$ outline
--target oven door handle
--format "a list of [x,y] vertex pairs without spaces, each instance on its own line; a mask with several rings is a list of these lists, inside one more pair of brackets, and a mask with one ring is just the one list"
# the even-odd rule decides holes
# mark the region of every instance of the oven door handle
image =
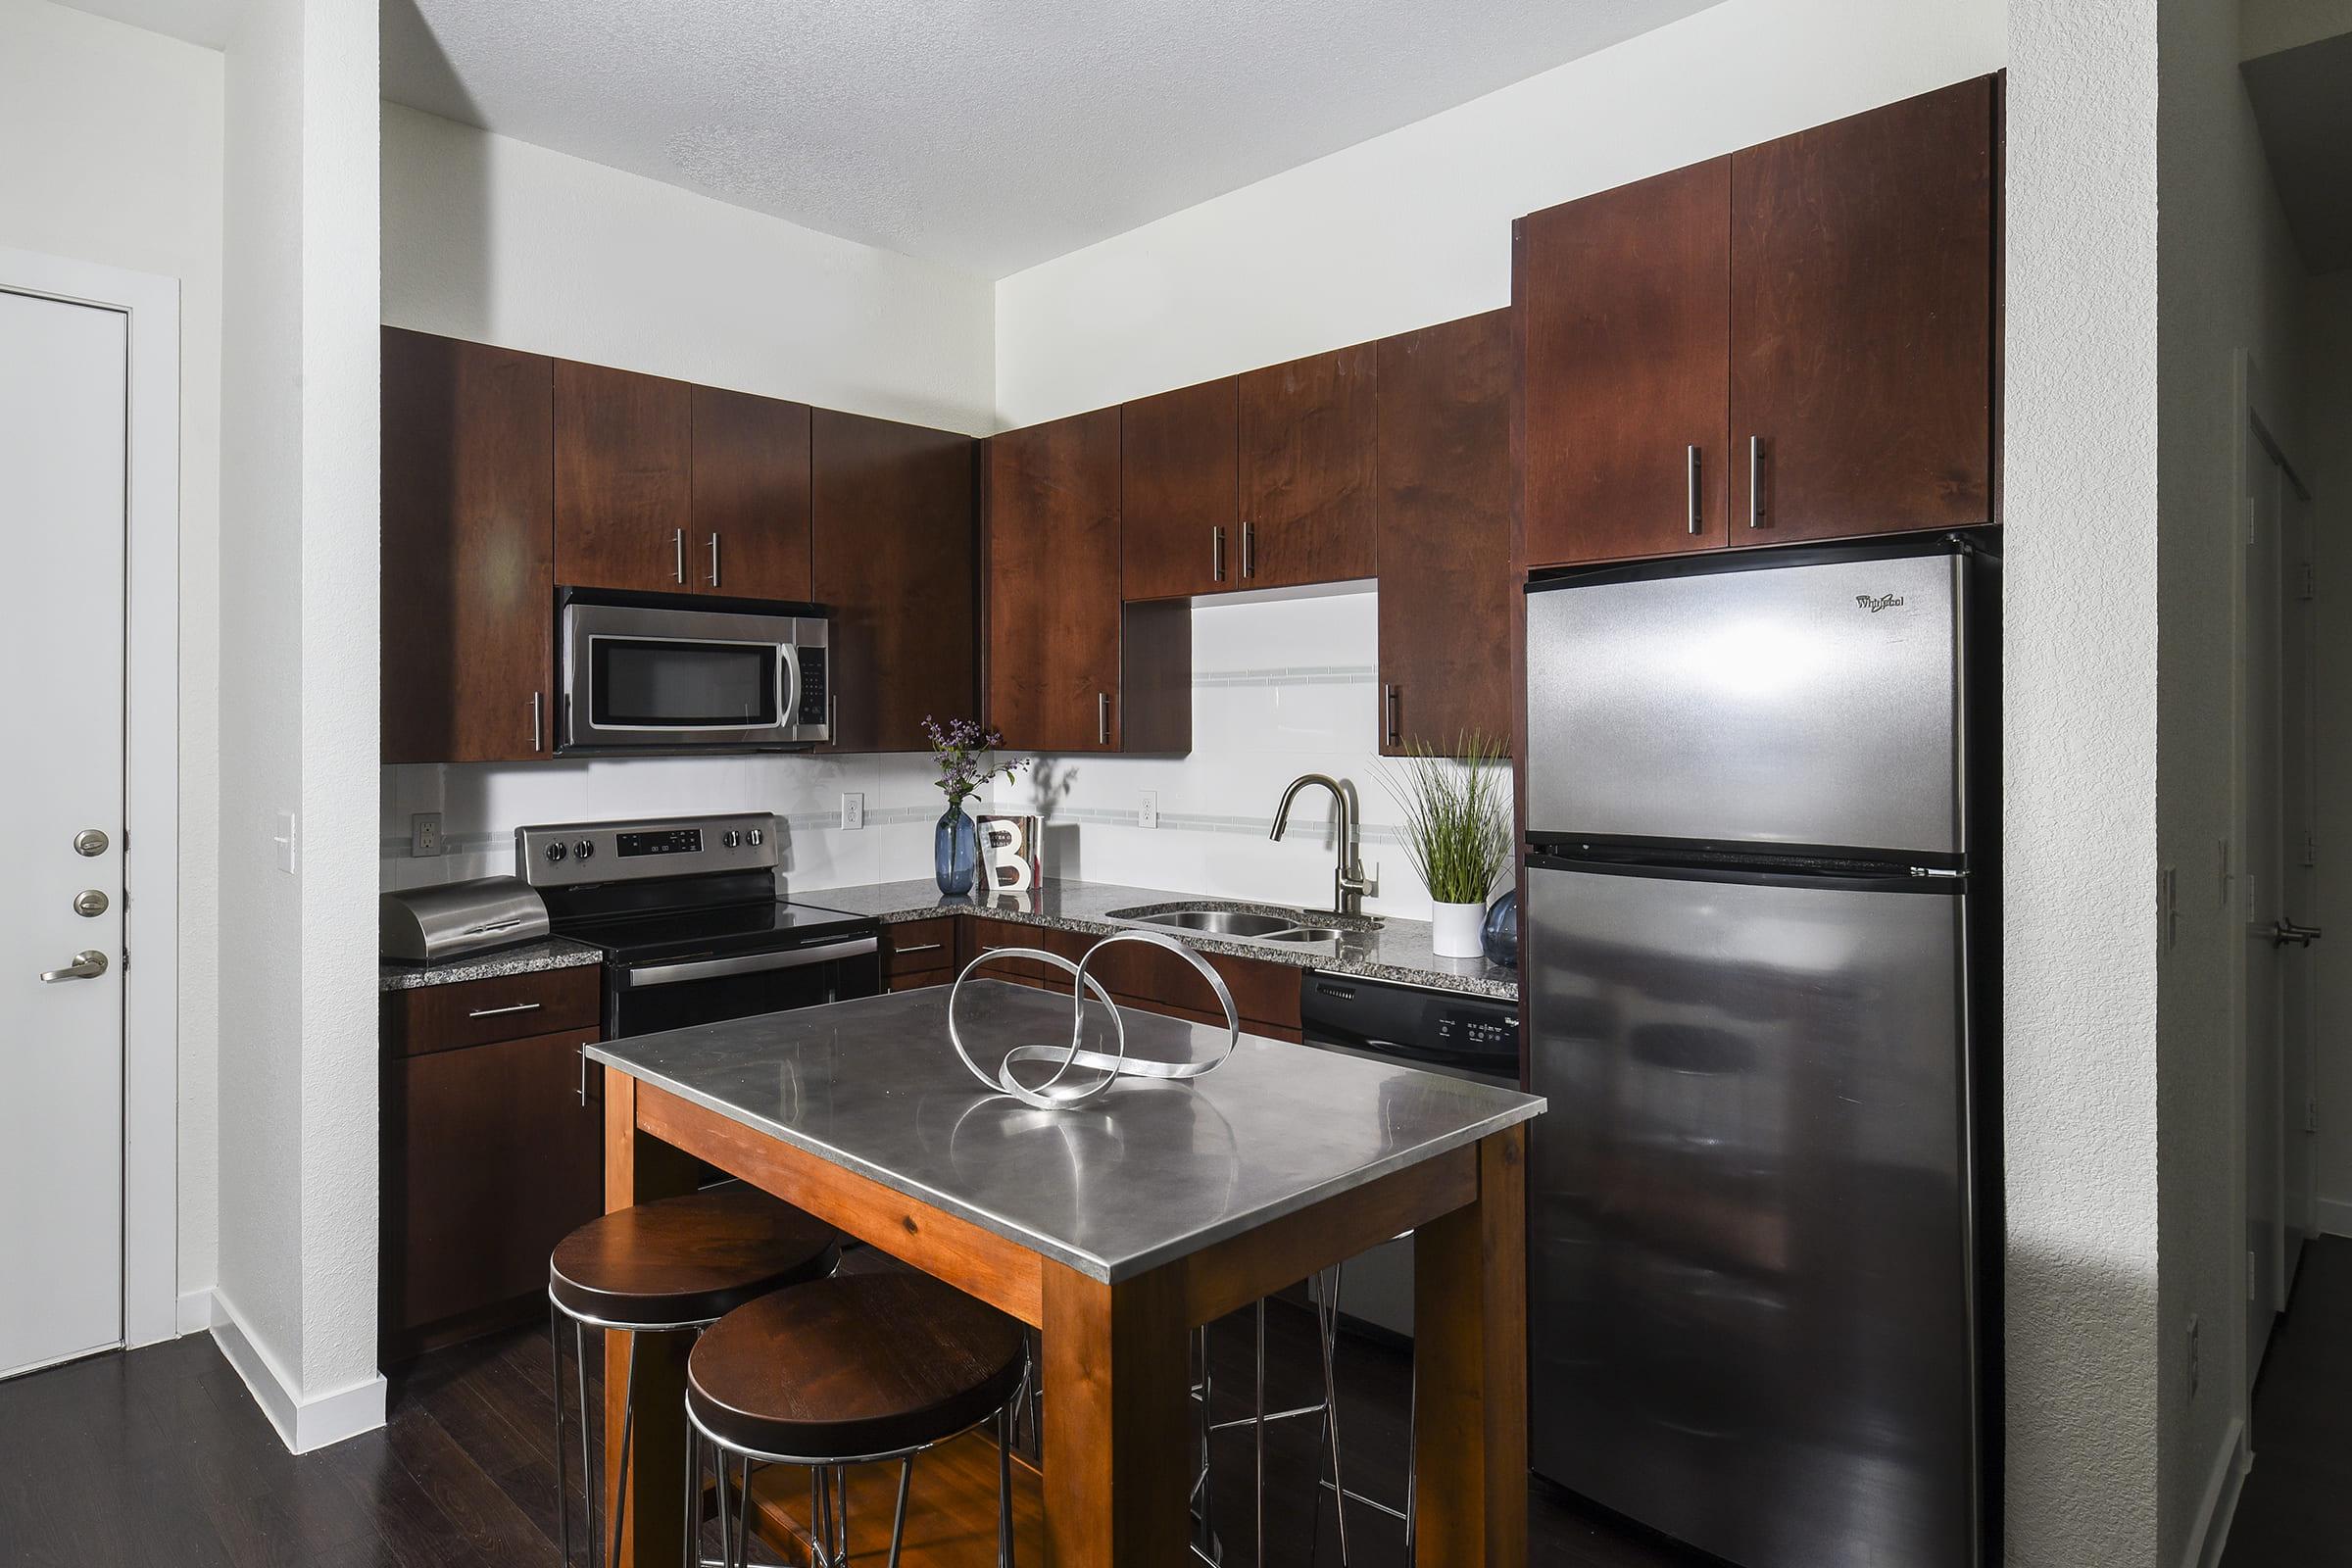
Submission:
[[819,964],[877,954],[878,939],[867,937],[794,950],[629,968],[624,970],[623,989],[635,989]]

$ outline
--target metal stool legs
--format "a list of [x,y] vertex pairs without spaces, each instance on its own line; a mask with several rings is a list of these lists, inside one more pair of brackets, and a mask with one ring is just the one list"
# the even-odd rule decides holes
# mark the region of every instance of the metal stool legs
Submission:
[[[567,1318],[572,1326],[583,1494],[584,1554],[588,1568],[618,1562],[629,1498],[629,1457],[633,1442],[636,1340],[640,1333],[696,1332],[710,1325],[706,1322],[633,1326],[593,1320],[569,1312],[550,1295],[550,1331],[553,1361],[558,1476],[557,1502],[561,1563],[569,1568],[572,1561],[567,1464],[565,1452],[562,1328]],[[589,1326],[627,1336],[622,1432],[617,1455],[618,1477],[609,1545],[596,1521],[602,1495],[589,1396],[585,1333]]]
[[[750,1524],[754,1509],[751,1488],[755,1467],[781,1464],[807,1467],[810,1474],[809,1536],[811,1568],[850,1568],[851,1544],[846,1476],[849,1465],[895,1461],[900,1465],[887,1566],[898,1568],[905,1541],[912,1473],[916,1457],[934,1445],[895,1452],[841,1458],[812,1458],[742,1451],[711,1436],[688,1414],[685,1488],[688,1540],[685,1560],[693,1563],[698,1557],[701,1494],[706,1451],[715,1469],[721,1553],[717,1568],[749,1568]],[[998,1568],[1016,1568],[1010,1454],[1019,1393],[994,1415],[999,1460]],[[730,1482],[731,1465],[740,1479]]]

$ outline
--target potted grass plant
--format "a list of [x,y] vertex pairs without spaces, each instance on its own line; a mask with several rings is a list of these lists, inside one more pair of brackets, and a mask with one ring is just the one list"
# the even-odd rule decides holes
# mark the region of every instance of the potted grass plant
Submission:
[[1461,734],[1451,755],[1431,751],[1416,743],[1385,780],[1403,812],[1402,832],[1408,856],[1433,900],[1433,949],[1440,956],[1474,957],[1483,955],[1482,928],[1489,897],[1509,861],[1511,844],[1507,782],[1508,758],[1502,743],[1474,731]]

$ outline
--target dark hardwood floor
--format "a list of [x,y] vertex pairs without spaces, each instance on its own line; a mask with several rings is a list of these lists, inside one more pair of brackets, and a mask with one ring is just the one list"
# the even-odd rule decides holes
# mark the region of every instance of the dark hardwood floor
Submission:
[[2222,1568],[2344,1568],[2352,1563],[2352,1240],[2322,1236],[2307,1248],[2287,1311],[2278,1324],[2256,1388],[2252,1424],[2253,1465],[2243,1488]]
[[[428,1355],[394,1372],[386,1428],[308,1455],[290,1456],[208,1335],[81,1361],[0,1384],[0,1564],[10,1568],[484,1568],[556,1563],[550,1355],[544,1327],[500,1334]],[[1402,1495],[1407,1377],[1402,1352],[1342,1337],[1343,1463],[1349,1487],[1386,1499]],[[1533,1563],[1547,1568],[1687,1568],[1695,1560],[1595,1517],[1540,1488],[1533,1500]],[[1302,1564],[1314,1521],[1314,1424],[1301,1420],[1269,1427],[1268,1561]],[[1269,1407],[1305,1403],[1318,1392],[1309,1314],[1283,1302],[1269,1311]],[[1218,1523],[1230,1563],[1253,1562],[1249,1431],[1218,1436]],[[1244,1414],[1251,1369],[1250,1318],[1245,1313],[1219,1326],[1213,1338],[1219,1417]],[[1405,1561],[1396,1522],[1350,1506],[1350,1563],[1385,1568]],[[1338,1563],[1328,1502],[1322,1503],[1319,1561]],[[568,1466],[577,1503],[576,1448]]]

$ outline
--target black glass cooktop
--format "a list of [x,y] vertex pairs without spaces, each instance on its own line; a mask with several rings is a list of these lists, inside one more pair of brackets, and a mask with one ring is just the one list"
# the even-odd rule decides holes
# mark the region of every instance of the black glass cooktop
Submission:
[[667,960],[756,952],[782,951],[876,933],[876,923],[869,917],[786,901],[772,900],[753,903],[635,911],[554,921],[554,933],[602,948],[614,961]]

